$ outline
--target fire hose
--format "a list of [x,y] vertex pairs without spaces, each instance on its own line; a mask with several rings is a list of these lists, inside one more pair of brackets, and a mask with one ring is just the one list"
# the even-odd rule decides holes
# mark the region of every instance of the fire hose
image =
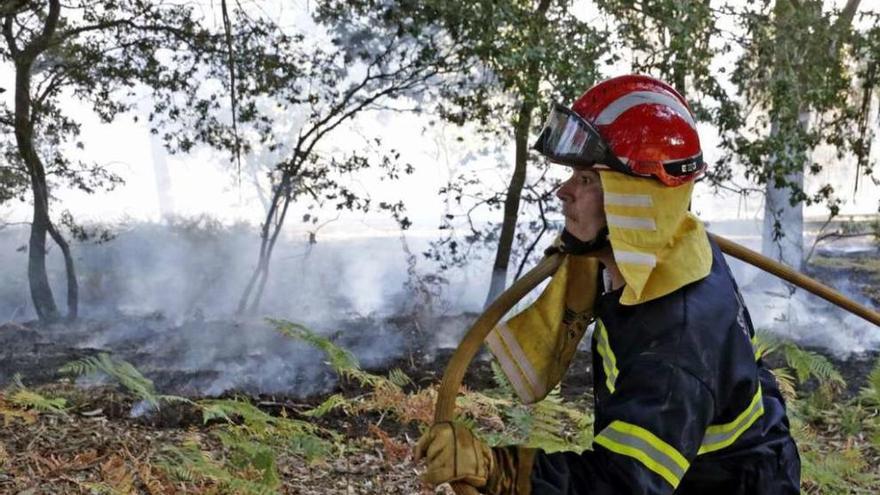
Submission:
[[[467,332],[448,363],[439,387],[434,416],[435,423],[453,420],[454,416],[456,399],[466,371],[488,334],[511,308],[544,280],[554,274],[563,261],[563,254],[553,254],[548,256],[505,291],[485,310]],[[709,234],[724,253],[748,263],[806,290],[880,327],[880,313],[863,306],[831,288],[776,261],[734,242],[714,234]],[[457,495],[474,495],[479,493],[470,485],[455,481],[451,486]]]

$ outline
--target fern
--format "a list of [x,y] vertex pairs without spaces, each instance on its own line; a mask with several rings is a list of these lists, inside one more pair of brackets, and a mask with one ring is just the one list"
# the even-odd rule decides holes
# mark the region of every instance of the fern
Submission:
[[264,444],[250,440],[238,434],[233,431],[220,431],[215,434],[221,442],[230,452],[230,464],[241,470],[252,469],[260,473],[260,483],[270,488],[277,488],[280,484],[280,478],[277,471],[276,462],[276,453],[272,448]]
[[799,383],[803,383],[811,377],[815,378],[821,383],[825,383],[837,388],[843,388],[847,385],[841,374],[834,367],[826,357],[811,351],[804,350],[791,343],[786,343],[782,345],[783,353],[787,363],[794,371]]
[[283,432],[297,432],[316,433],[320,431],[319,427],[303,421],[293,419],[277,417],[268,414],[252,404],[244,400],[226,399],[218,399],[214,400],[203,400],[198,403],[202,410],[204,423],[216,419],[220,419],[231,424],[236,424],[236,419],[240,419],[244,427],[254,434],[262,436],[270,433],[275,434]]
[[303,342],[323,352],[328,358],[328,364],[339,377],[356,381],[362,386],[378,386],[388,381],[386,378],[364,372],[355,356],[349,351],[335,344],[327,338],[321,336],[304,326],[300,324],[282,320],[268,319],[269,322],[275,326],[277,331],[283,335]]
[[8,390],[8,402],[14,406],[27,410],[37,411],[43,413],[52,413],[66,416],[66,399],[62,398],[48,398],[24,386],[20,374],[16,373],[13,377],[11,385]]
[[333,394],[326,399],[318,406],[310,410],[303,413],[304,416],[311,417],[321,417],[336,409],[341,409],[346,410],[350,408],[350,403],[346,398],[339,394]]
[[[226,431],[240,438],[260,441],[267,445],[289,450],[292,454],[299,455],[310,461],[326,457],[333,450],[333,446],[342,440],[338,433],[321,428],[308,422],[295,419],[271,416],[248,402],[240,400],[224,400],[207,400],[199,402],[205,423],[218,418],[228,423]],[[241,420],[241,425],[237,424],[235,420]]]
[[846,448],[841,451],[818,451],[806,450],[802,455],[804,485],[812,484],[816,486],[818,493],[829,494],[875,493],[869,488],[864,488],[877,482],[877,476],[866,469],[868,465],[861,451],[857,448]]
[[500,369],[495,365],[493,369],[496,382],[501,386],[495,391],[507,394],[494,399],[475,392],[468,394],[469,399],[476,402],[485,401],[497,409],[504,419],[503,428],[499,431],[491,432],[483,436],[492,445],[521,444],[550,452],[561,451],[582,451],[588,448],[592,442],[592,431],[593,417],[581,408],[562,399],[559,387],[550,392],[544,400],[531,405],[525,405],[518,403],[512,394]]
[[113,359],[108,353],[101,353],[96,356],[90,356],[66,364],[60,368],[59,372],[76,376],[80,376],[95,373],[103,373],[116,381],[126,390],[142,400],[150,404],[153,408],[158,409],[162,399],[156,392],[153,382],[145,377],[132,365],[125,361]]
[[795,379],[788,368],[776,368],[770,370],[774,376],[781,392],[785,400],[790,403],[794,402],[797,398]]
[[875,410],[880,409],[880,359],[878,359],[868,376],[866,384],[860,391],[860,396],[865,403],[875,408]]
[[497,361],[493,359],[491,363],[491,368],[493,380],[499,392],[500,392],[506,396],[511,397],[515,394],[510,383]]
[[388,379],[390,382],[399,387],[404,387],[413,383],[410,377],[404,372],[398,368],[394,368],[389,372]]
[[186,442],[181,447],[167,446],[157,465],[171,476],[179,480],[191,482],[201,480],[209,480],[219,485],[224,493],[235,493],[251,495],[263,495],[275,493],[277,485],[267,481],[263,478],[257,481],[245,478],[239,473],[233,472],[223,463],[212,458],[200,449],[198,444],[191,442]]
[[533,419],[526,444],[549,452],[560,451],[582,451],[588,448],[592,442],[592,429],[593,417],[564,402],[560,394],[560,390],[557,386],[545,399],[532,406]]
[[865,428],[864,419],[868,415],[860,403],[855,403],[842,405],[836,404],[834,410],[837,416],[840,428],[843,434],[850,436],[854,436],[859,435]]
[[159,394],[157,396],[159,403],[176,404],[185,404],[194,406],[198,406],[196,402],[188,398],[180,396],[174,395]]
[[54,398],[50,399],[36,392],[26,389],[22,389],[11,394],[9,398],[10,403],[20,407],[46,413],[52,413],[62,415],[66,415],[66,400],[63,398]]
[[270,321],[281,334],[304,342],[324,352],[329,359],[330,366],[338,373],[343,373],[349,370],[360,369],[359,363],[354,355],[349,351],[333,344],[330,340],[317,334],[313,331],[300,324],[282,320],[276,320],[270,319]]
[[755,338],[753,344],[756,359],[761,359],[777,351],[782,344],[782,342],[775,336],[763,330],[758,330],[755,335]]

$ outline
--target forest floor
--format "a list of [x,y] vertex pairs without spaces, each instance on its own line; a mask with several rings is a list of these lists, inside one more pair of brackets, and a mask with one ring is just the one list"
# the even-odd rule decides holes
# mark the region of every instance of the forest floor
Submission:
[[[109,324],[98,320],[47,327],[9,323],[0,326],[0,494],[151,494],[190,493],[391,494],[452,493],[448,486],[430,490],[418,481],[422,468],[411,461],[411,450],[424,425],[430,422],[438,383],[452,350],[440,347],[428,353],[419,349],[425,342],[416,322],[403,318],[380,322],[365,318],[348,324],[369,329],[363,341],[351,340],[346,332],[320,336],[310,334],[288,351],[302,358],[302,364],[276,363],[258,349],[286,347],[288,338],[269,328],[246,328],[257,335],[226,342],[228,332],[246,333],[237,322],[192,322],[176,326],[154,315]],[[781,347],[766,359],[789,387],[789,408],[804,463],[804,493],[880,493],[880,370],[877,352],[840,359],[814,351]],[[579,352],[555,397],[531,408],[515,404],[484,353],[468,369],[459,410],[492,443],[521,441],[558,447],[588,447],[591,413],[590,352]],[[833,259],[817,254],[809,270],[824,280],[847,275],[877,307],[880,268],[870,256],[855,254]],[[395,342],[396,356],[391,360],[376,360],[370,341]],[[437,324],[464,329],[475,315],[460,315]],[[292,389],[277,385],[288,376],[299,376],[307,366],[311,374]],[[208,356],[183,352],[192,345],[216,349]],[[362,371],[344,350],[348,347],[359,357]],[[110,351],[113,358],[98,360],[101,351]]]
[[[223,397],[217,399],[253,405],[269,419],[303,421],[321,430],[315,432],[330,448],[312,459],[307,450],[278,448],[272,452],[271,483],[258,456],[235,460],[240,444],[227,444],[222,435],[239,426],[258,436],[260,421],[233,417],[230,422],[206,417],[206,403],[163,402],[158,412],[136,413],[143,396],[131,389],[110,384],[83,387],[68,377],[24,388],[42,398],[16,402],[14,384],[0,394],[0,410],[5,426],[0,432],[0,493],[24,495],[82,493],[147,493],[152,495],[175,493],[280,493],[303,494],[434,493],[419,482],[421,467],[413,463],[410,452],[423,424],[431,418],[435,388],[450,352],[442,350],[431,361],[401,368],[408,376],[400,401],[408,403],[405,415],[394,405],[375,399],[382,390],[358,383],[357,379],[341,380],[331,392],[298,399],[280,396]],[[877,493],[880,459],[880,452],[871,441],[871,430],[845,425],[844,413],[828,408],[828,414],[813,411],[809,424],[812,445],[822,445],[817,461],[827,455],[838,455],[837,463],[845,462],[856,452],[852,467],[830,466],[853,477],[846,486],[865,486],[863,493]],[[561,404],[588,413],[590,398],[589,353],[581,352],[561,387]],[[865,381],[877,355],[868,355],[834,362],[848,385],[835,399],[841,403],[856,399],[858,390],[870,385]],[[498,387],[488,360],[477,360],[464,378],[467,390],[486,390]],[[498,431],[497,422],[516,422],[510,408],[501,413],[503,405],[486,413],[480,424],[484,431]],[[343,397],[343,405],[318,416],[308,415],[331,397]],[[826,491],[827,484],[805,484],[806,493],[861,493],[850,489]],[[819,388],[814,378],[797,387],[799,395]],[[64,398],[63,408],[54,409],[40,402]],[[781,355],[769,358],[772,366],[785,365]],[[286,435],[282,430],[268,429],[268,435]],[[451,493],[448,487],[440,487],[435,493]]]
[[[217,430],[218,421],[205,421],[199,404],[170,402],[146,414],[135,414],[140,398],[130,390],[112,385],[77,385],[72,378],[53,378],[42,383],[31,382],[26,389],[47,399],[64,399],[64,411],[44,411],[13,402],[14,385],[0,393],[0,413],[5,427],[0,430],[0,494],[135,493],[260,493],[259,486],[236,487],[225,482],[223,473],[198,480],[183,479],[169,467],[168,447],[194,443],[215,459],[223,459],[231,452],[211,434]],[[301,413],[312,410],[333,394],[340,394],[354,404],[369,391],[353,381],[340,381],[331,392],[303,398],[261,395],[221,397],[217,400],[244,400],[273,417],[300,418],[341,435],[333,440],[337,452],[325,459],[308,461],[301,455],[279,455],[275,463],[280,484],[267,493],[317,494],[334,493],[356,494],[379,493],[434,493],[419,482],[420,467],[413,464],[410,451],[421,432],[417,422],[404,423],[380,411],[363,410],[353,414],[335,410],[319,418],[308,418]],[[442,350],[433,361],[406,370],[412,382],[406,388],[410,394],[437,384],[450,352]],[[486,360],[476,362],[465,378],[466,386],[476,389],[492,386],[492,372]],[[576,373],[567,380],[571,396],[584,389],[587,376]],[[43,376],[53,376],[59,365],[51,361]],[[423,416],[431,415],[433,401],[424,402]],[[446,487],[440,487],[435,493],[453,493]],[[7,324],[0,333],[13,331]],[[246,480],[248,473],[236,473]]]

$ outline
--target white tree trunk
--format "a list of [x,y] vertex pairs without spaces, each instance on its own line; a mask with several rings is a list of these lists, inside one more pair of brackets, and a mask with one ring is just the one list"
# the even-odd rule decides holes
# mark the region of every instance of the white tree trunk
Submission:
[[[799,202],[792,207],[790,200],[792,191],[791,187],[776,188],[770,179],[765,187],[765,200],[762,236],[762,254],[788,265],[797,270],[801,270],[804,255],[803,231],[804,233],[803,203]],[[796,184],[799,189],[804,190],[804,174],[803,168],[786,176],[787,181]],[[807,128],[809,124],[810,112],[801,112],[799,120],[802,127]],[[778,126],[774,124],[771,131],[775,135],[778,131]]]
[[174,214],[174,206],[173,197],[171,189],[171,179],[166,157],[166,151],[161,142],[156,135],[150,134],[150,143],[152,155],[160,218],[164,219]]
[[502,293],[506,287],[507,269],[494,268],[492,273],[490,287],[484,307],[488,307]]
[[[778,189],[768,182],[766,190],[762,236],[762,254],[800,270],[803,257],[803,208],[801,203],[791,207],[789,200],[791,189],[787,187]],[[791,181],[803,186],[803,173],[799,172],[788,176]]]

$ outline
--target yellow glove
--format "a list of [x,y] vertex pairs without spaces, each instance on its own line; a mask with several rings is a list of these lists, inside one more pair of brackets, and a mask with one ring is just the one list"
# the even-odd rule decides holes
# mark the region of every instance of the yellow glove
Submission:
[[461,481],[477,488],[485,487],[494,468],[494,460],[492,449],[476,438],[468,428],[451,422],[442,422],[432,426],[420,439],[415,450],[415,461],[425,459],[427,463],[427,470],[421,479],[433,486],[452,481]]
[[483,493],[494,495],[529,495],[531,488],[530,476],[535,453],[534,449],[515,446],[491,448],[476,438],[468,428],[448,421],[433,425],[420,439],[415,450],[415,460],[426,459],[428,469],[421,479],[433,486],[452,481],[460,481],[471,485]]

